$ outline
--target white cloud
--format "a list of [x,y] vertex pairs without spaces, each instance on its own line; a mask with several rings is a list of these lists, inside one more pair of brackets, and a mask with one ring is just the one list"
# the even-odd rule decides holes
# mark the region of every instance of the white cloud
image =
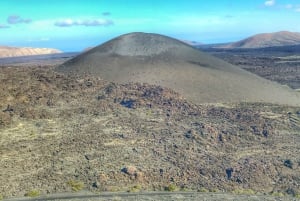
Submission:
[[27,42],[35,42],[48,41],[50,40],[50,38],[46,38],[45,36],[45,38],[31,39],[32,38],[28,39],[27,38]]
[[8,25],[0,24],[0,29],[3,29],[10,28]]
[[292,4],[289,4],[285,5],[285,8],[288,9],[292,9],[293,7],[293,5]]
[[112,14],[109,12],[103,12],[102,15],[105,16],[110,16]]
[[27,24],[31,22],[33,20],[29,19],[25,19],[20,17],[21,16],[15,15],[10,15],[12,16],[8,16],[7,21],[7,23],[12,24],[16,24],[25,23]]
[[297,12],[300,12],[300,8],[298,8],[294,10]]
[[274,1],[276,0],[268,0],[266,1],[265,2],[265,6],[274,6],[276,2]]
[[114,24],[112,20],[104,19],[86,19],[82,20],[66,19],[62,19],[64,20],[59,20],[54,23],[55,26],[62,27],[80,26],[109,26]]

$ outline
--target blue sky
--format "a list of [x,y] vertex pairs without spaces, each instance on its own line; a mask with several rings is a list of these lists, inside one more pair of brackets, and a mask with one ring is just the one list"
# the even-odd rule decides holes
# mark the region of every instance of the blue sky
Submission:
[[66,51],[80,51],[85,48],[97,45],[119,35],[131,32],[147,32],[158,33],[184,40],[189,40],[207,43],[219,43],[239,40],[254,34],[265,32],[274,32],[284,30],[296,32],[300,32],[300,0],[147,0],[43,0],[0,0],[0,45],[17,46],[46,47],[56,48]]

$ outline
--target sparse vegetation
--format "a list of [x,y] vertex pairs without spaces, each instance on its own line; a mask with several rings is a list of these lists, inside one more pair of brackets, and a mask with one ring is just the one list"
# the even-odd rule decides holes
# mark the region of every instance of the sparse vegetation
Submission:
[[283,197],[284,195],[284,193],[280,192],[272,192],[271,195],[277,197]]
[[128,191],[129,192],[140,192],[142,190],[142,186],[140,185],[135,185],[131,187]]
[[189,192],[193,190],[191,189],[186,187],[182,187],[181,186],[180,191],[187,192]]
[[0,200],[3,200],[3,196],[4,195],[0,194]]
[[214,193],[219,192],[219,190],[215,188],[213,188],[208,191]]
[[74,192],[76,192],[82,190],[84,187],[84,183],[80,181],[72,180],[71,179],[68,183],[68,184]]
[[106,191],[111,192],[118,192],[124,190],[120,188],[121,187],[115,186],[108,186],[106,189]]
[[173,192],[178,190],[178,187],[174,184],[169,184],[169,185],[165,187],[165,191],[168,191]]
[[199,189],[198,192],[207,193],[209,192],[209,190],[203,187]]
[[26,197],[36,197],[40,196],[40,191],[36,189],[34,189],[30,191],[25,194]]
[[255,191],[251,189],[236,189],[232,192],[235,194],[250,195],[254,195],[255,193]]

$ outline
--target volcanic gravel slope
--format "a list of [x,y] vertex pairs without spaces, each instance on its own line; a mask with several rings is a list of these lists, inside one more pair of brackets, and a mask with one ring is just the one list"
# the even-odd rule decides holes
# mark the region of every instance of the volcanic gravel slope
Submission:
[[189,100],[195,103],[239,102],[265,102],[294,105],[300,105],[300,99],[299,94],[294,93],[293,91],[282,86],[266,80],[221,60],[200,51],[180,41],[164,36],[156,34],[138,33],[130,33],[116,38],[79,55],[60,66],[56,70],[60,72],[75,74],[79,75],[90,74],[100,77],[109,81],[120,83],[139,82],[158,85],[170,88],[181,94]]

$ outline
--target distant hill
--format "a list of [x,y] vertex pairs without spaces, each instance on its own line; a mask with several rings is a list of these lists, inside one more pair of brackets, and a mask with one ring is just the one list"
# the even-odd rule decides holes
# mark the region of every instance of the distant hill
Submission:
[[217,58],[200,51],[193,47],[183,42],[163,35],[142,33],[131,33],[116,38],[79,55],[60,66],[56,70],[60,72],[82,75],[89,74],[100,77],[109,81],[120,83],[137,82],[148,83],[170,88],[174,90],[195,103],[239,102],[267,102],[298,105],[300,104],[300,97],[290,90],[270,81],[264,79]]
[[59,49],[45,48],[40,48],[22,47],[16,47],[0,46],[0,58],[9,57],[29,56],[32,55],[38,55],[51,54],[60,53],[63,51],[57,50]]
[[240,41],[232,43],[224,44],[216,47],[221,48],[261,48],[277,46],[288,46],[293,45],[300,44],[300,33],[296,32],[280,31],[282,32],[268,33],[264,33],[255,35]]
[[194,46],[199,46],[203,45],[203,43],[195,41],[185,40],[183,40],[181,41],[189,45]]

